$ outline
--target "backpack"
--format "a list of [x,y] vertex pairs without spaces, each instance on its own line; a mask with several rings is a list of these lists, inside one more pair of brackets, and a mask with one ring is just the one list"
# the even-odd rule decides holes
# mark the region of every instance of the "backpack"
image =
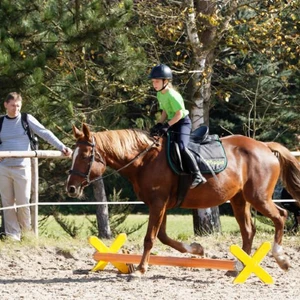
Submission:
[[[31,149],[33,150],[37,150],[38,148],[38,140],[37,138],[32,131],[29,126],[27,119],[27,113],[23,112],[21,112],[21,122],[23,127],[25,131],[28,136],[30,143]],[[2,127],[3,121],[5,117],[6,116],[1,116],[0,119],[0,133],[2,129]],[[2,142],[0,137],[0,139],[0,145]]]

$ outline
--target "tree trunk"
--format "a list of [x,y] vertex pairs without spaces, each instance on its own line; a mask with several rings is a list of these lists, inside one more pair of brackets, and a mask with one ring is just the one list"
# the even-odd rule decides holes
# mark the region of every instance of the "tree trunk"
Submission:
[[216,232],[221,232],[221,225],[219,212],[219,208],[218,206],[210,208],[204,209],[193,210],[193,216],[194,234],[197,235],[202,236],[210,234]]
[[[219,8],[216,6],[223,2],[201,0],[185,0],[185,4],[188,12],[186,24],[187,32],[193,54],[193,58],[191,66],[191,71],[192,75],[189,84],[189,100],[194,104],[191,110],[191,116],[194,130],[202,124],[209,125],[209,116],[211,89],[211,78],[213,70],[214,58],[214,52],[224,32],[228,29],[229,23],[233,15],[237,8],[238,0],[233,0],[230,2],[224,2],[224,7],[223,16],[218,15]],[[219,209],[217,206],[212,208],[193,210],[194,228],[195,234],[204,235],[213,232],[221,231]]]
[[[96,214],[98,227],[98,237],[101,238],[109,239],[113,236],[112,235],[109,222],[108,204],[102,204],[97,206],[96,210]],[[94,183],[93,184],[93,189],[94,195],[96,202],[107,202],[107,199],[104,186],[103,180],[99,180]]]
[[1,239],[4,235],[5,237],[5,232],[4,217],[4,212],[5,211],[1,210],[1,222],[0,233],[0,237]]
[[[193,52],[193,58],[191,66],[191,78],[189,82],[189,100],[193,103],[193,107],[191,109],[192,128],[193,130],[204,124],[209,125],[209,108],[211,92],[211,85],[212,67],[214,59],[214,48],[213,46],[216,35],[216,27],[208,25],[205,18],[197,18],[196,15],[211,15],[215,9],[215,4],[212,2],[200,1],[186,0],[186,4],[189,12],[187,16],[186,26],[189,39]],[[193,210],[193,215],[194,233],[197,235],[205,235],[214,232],[220,232],[221,229],[219,211],[218,207],[214,207],[212,208]],[[204,30],[199,26],[203,26]]]

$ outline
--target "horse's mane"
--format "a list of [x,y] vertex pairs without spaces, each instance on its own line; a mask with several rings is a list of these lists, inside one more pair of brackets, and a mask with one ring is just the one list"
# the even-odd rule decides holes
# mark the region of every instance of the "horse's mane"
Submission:
[[104,131],[93,133],[95,137],[96,142],[100,149],[100,151],[104,152],[108,154],[112,154],[120,159],[124,159],[126,154],[137,151],[141,151],[150,146],[154,142],[149,138],[149,134],[144,131],[136,129],[125,129],[121,130],[114,130]]

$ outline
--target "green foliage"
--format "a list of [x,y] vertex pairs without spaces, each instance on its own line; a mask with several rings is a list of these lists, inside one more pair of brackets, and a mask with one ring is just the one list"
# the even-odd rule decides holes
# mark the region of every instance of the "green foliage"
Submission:
[[[90,224],[96,222],[95,215],[91,216],[84,215],[80,216],[69,215],[63,218],[71,224],[76,224],[80,229],[75,239],[68,235],[56,221],[51,217],[39,216],[44,222],[39,221],[40,239],[44,237],[60,240],[72,239],[74,242],[78,239],[82,239],[86,241],[87,237],[93,235],[97,235],[97,232],[90,231],[91,227]],[[195,238],[193,227],[193,220],[191,214],[179,215],[181,214],[168,214],[167,225],[167,233],[172,238],[184,241],[190,240],[194,240]],[[142,243],[147,229],[148,215],[142,214],[130,214],[122,226],[119,227],[115,232],[115,236],[120,233],[127,233],[128,237],[128,241]],[[226,215],[220,217],[222,226],[222,234],[216,234],[208,235],[211,237],[222,236],[226,239],[228,234],[240,237],[241,235],[238,225],[235,218],[231,216],[224,216]],[[257,229],[256,238],[261,235],[272,234],[272,240],[274,232],[274,228],[272,224],[266,224],[253,217]],[[125,228],[125,232],[121,230]]]
[[219,47],[219,52],[213,84],[217,89],[212,101],[213,106],[211,115],[213,127],[219,134],[240,133],[262,140],[274,140],[285,143],[289,147],[294,148],[297,142],[296,137],[300,123],[298,116],[300,107],[296,99],[299,94],[299,85],[294,85],[298,80],[299,61],[295,60],[295,53],[300,53],[297,45],[296,34],[300,22],[295,22],[295,15],[293,9],[295,1],[287,3],[280,1],[266,2],[259,2],[259,8],[246,5],[240,8],[232,22],[232,26]]
[[[147,221],[135,224],[132,226],[128,228],[128,227],[124,225],[124,223],[128,216],[133,212],[134,206],[132,205],[113,205],[109,206],[109,220],[111,228],[113,235],[116,235],[123,232],[129,235],[141,229]],[[114,188],[112,195],[111,193],[109,197],[111,202],[119,202],[129,200],[127,199],[122,199],[121,196],[121,189],[118,193]]]
[[[97,219],[90,217],[89,214],[93,214],[95,211],[95,207],[91,206],[83,206],[80,208],[73,208],[73,210],[71,205],[67,210],[57,207],[51,207],[45,210],[45,209],[40,210],[40,213],[45,213],[44,217],[40,219],[39,226],[44,234],[47,231],[46,226],[51,216],[64,232],[65,234],[74,238],[78,238],[80,231],[82,235],[83,227],[83,222],[79,223],[74,220],[76,219],[71,219],[63,215],[59,212],[61,211],[65,214],[72,214],[76,213],[78,214],[85,215],[86,221],[88,222],[88,226],[84,226],[84,231],[91,235],[98,235],[98,228]],[[147,221],[135,224],[129,227],[125,226],[124,223],[128,216],[132,213],[134,209],[134,205],[119,204],[121,205],[109,205],[109,222],[112,234],[115,236],[116,235],[123,232],[130,235],[139,230],[144,226]],[[129,200],[121,198],[122,189],[117,192],[114,188],[113,191],[109,196],[109,201],[114,202],[125,202]],[[46,190],[49,191],[49,186]]]
[[[8,92],[17,91],[22,93],[24,101],[23,110],[34,114],[41,123],[54,132],[65,144],[72,146],[74,142],[71,127],[86,122],[96,131],[110,129],[135,127],[146,129],[153,125],[157,112],[155,93],[151,88],[147,76],[152,66],[159,62],[168,63],[174,71],[174,83],[187,100],[189,98],[191,75],[194,56],[185,29],[187,15],[191,12],[185,2],[149,0],[133,1],[110,1],[88,0],[79,1],[33,0],[29,2],[24,0],[1,0],[0,5],[0,98],[4,99]],[[212,11],[199,14],[196,19],[201,42],[205,42],[205,34],[209,30],[214,30],[221,36],[225,33],[220,42],[213,44],[215,59],[208,73],[212,72],[212,85],[207,87],[212,96],[209,100],[211,132],[222,135],[235,134],[245,134],[261,140],[274,140],[282,142],[292,150],[299,144],[294,135],[299,132],[299,46],[297,40],[299,29],[299,14],[297,10],[297,1],[239,1],[240,6],[224,28],[231,2],[210,2]],[[70,160],[40,160],[40,201],[66,201],[64,185],[70,164]],[[106,193],[114,195],[113,189],[122,190],[120,197],[134,200],[135,196],[129,183],[119,176],[111,176],[105,181]],[[92,189],[85,189],[85,200],[93,199]],[[67,212],[84,211],[82,207],[72,207]],[[48,144],[41,141],[41,149],[51,149]],[[199,88],[204,84],[206,75],[202,74]],[[65,208],[58,208],[61,212],[66,213]],[[207,50],[204,43],[202,50]],[[194,103],[188,103],[189,108]]]
[[[15,90],[21,92],[24,100],[23,110],[34,114],[41,123],[52,131],[67,145],[73,145],[71,130],[72,124],[89,123],[93,130],[120,128],[135,126],[146,126],[148,124],[134,121],[143,116],[140,106],[144,97],[143,83],[145,78],[146,56],[141,43],[140,29],[132,22],[133,14],[132,1],[121,2],[117,1],[109,5],[102,1],[80,1],[79,8],[71,3],[58,2],[53,0],[41,1],[35,0],[29,4],[24,1],[1,1],[0,12],[2,25],[0,33],[0,84],[3,88],[0,92],[0,97],[4,98],[7,93]],[[69,161],[52,161],[40,160],[40,179],[42,183],[40,197],[41,201],[55,201],[65,199],[63,184],[66,178],[66,172],[69,168]],[[41,141],[41,149],[51,148],[48,144]]]
[[68,220],[60,215],[59,213],[55,212],[54,211],[53,216],[56,221],[61,227],[65,232],[73,238],[76,238],[80,229],[80,228],[75,222],[75,220]]

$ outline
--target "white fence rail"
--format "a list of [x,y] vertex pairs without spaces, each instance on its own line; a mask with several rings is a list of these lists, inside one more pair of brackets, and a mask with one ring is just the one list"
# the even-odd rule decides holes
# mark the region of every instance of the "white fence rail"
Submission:
[[19,157],[26,158],[68,158],[62,152],[54,150],[37,150],[33,151],[0,151],[0,157],[11,158],[21,158]]
[[[0,208],[0,212],[2,210],[21,207],[28,206],[32,207],[31,211],[32,221],[32,227],[37,237],[38,235],[38,206],[42,205],[46,206],[55,205],[108,205],[133,204],[145,204],[142,202],[137,201],[127,202],[40,202],[39,204],[38,197],[38,180],[39,176],[38,169],[38,158],[70,159],[63,155],[60,151],[50,150],[36,150],[34,151],[0,151],[0,158],[20,158],[20,157],[32,159],[32,176],[31,203],[24,205],[16,205],[9,207],[4,208]],[[277,199],[273,202],[295,202],[295,199]],[[291,154],[295,156],[300,161],[300,151],[291,151]]]

